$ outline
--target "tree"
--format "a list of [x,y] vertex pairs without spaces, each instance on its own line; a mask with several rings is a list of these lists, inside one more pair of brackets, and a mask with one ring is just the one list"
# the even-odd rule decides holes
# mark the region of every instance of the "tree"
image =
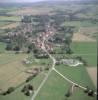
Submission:
[[7,91],[7,95],[8,94],[14,91],[16,89],[13,87],[9,87]]
[[28,84],[28,89],[33,91],[34,89],[34,87],[32,85]]
[[29,90],[25,92],[25,94],[26,96],[30,96],[30,91]]
[[8,43],[5,49],[8,50],[12,50],[12,44],[9,43],[9,45]]
[[93,90],[89,90],[88,92],[88,96],[94,96],[94,91]]
[[7,33],[11,31],[12,30],[8,28],[4,30],[6,34]]
[[70,91],[68,89],[68,91],[65,95],[66,97],[70,97],[71,95]]
[[20,47],[18,46],[16,46],[12,49],[15,51],[19,51],[20,49]]

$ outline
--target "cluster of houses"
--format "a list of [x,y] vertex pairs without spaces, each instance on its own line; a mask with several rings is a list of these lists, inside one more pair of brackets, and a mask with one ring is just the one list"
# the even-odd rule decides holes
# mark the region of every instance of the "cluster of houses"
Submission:
[[45,40],[46,40],[50,39],[48,38],[54,35],[54,32],[52,31],[50,26],[48,24],[48,29],[46,30],[47,31],[40,34],[39,35],[36,40],[36,43],[37,47],[42,48],[40,49],[45,49],[53,51],[53,46],[52,45],[48,43],[49,44],[44,45]]
[[31,61],[26,58],[24,60],[23,58],[23,63],[26,64],[32,64],[32,61]]

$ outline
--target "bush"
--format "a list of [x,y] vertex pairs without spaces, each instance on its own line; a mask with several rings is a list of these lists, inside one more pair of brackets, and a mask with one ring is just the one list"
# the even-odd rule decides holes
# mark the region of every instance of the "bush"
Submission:
[[33,76],[29,76],[26,80],[26,82],[30,82],[28,81],[32,80]]
[[29,84],[28,85],[28,89],[30,90],[34,90],[33,86]]
[[9,87],[7,91],[7,95],[8,94],[14,91],[16,89],[13,87]]
[[12,49],[15,51],[19,51],[20,50],[19,46],[16,46]]
[[26,90],[26,86],[24,86],[22,90],[21,91],[21,92],[25,92]]
[[46,67],[45,70],[49,70],[49,67]]
[[28,91],[26,91],[25,95],[28,96],[30,96],[30,92]]
[[3,92],[2,95],[5,95],[3,96],[7,95],[7,92]]
[[88,96],[93,96],[94,95],[94,91],[93,90],[89,90],[88,92]]
[[4,49],[8,50],[12,50],[12,45],[11,44],[7,44],[6,48]]

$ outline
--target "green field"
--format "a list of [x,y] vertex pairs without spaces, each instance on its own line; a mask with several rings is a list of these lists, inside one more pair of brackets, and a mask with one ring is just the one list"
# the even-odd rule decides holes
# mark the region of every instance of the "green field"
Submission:
[[[21,84],[13,93],[12,93],[8,95],[4,96],[0,96],[0,100],[30,100],[31,99],[31,95],[30,97],[25,96],[21,91],[23,87],[26,83]],[[35,90],[37,89],[40,84],[40,83],[43,79],[44,78],[44,74],[40,73],[42,74],[40,74],[30,82],[27,84],[32,84],[33,85]]]
[[90,21],[64,21],[66,22],[62,24],[65,26],[75,26],[79,28],[82,27],[93,27],[98,25],[98,23],[93,23]]
[[91,67],[97,66],[97,51],[96,46],[97,48],[97,43],[95,42],[73,42],[71,47],[73,52],[75,53],[72,55],[76,56],[80,56],[84,58],[82,59],[86,59],[85,60],[88,64],[88,66],[93,66]]
[[[57,73],[53,72],[52,72],[44,86],[42,88],[35,100],[65,100],[65,96],[64,98],[65,92],[66,94],[68,89],[70,85],[70,84],[59,76]],[[67,76],[70,79],[75,80],[73,81],[79,83],[84,86],[86,86],[87,85],[94,89],[94,88],[93,84],[86,71],[84,67],[83,66],[78,68],[74,68],[66,66],[60,66],[56,67],[62,74]],[[67,100],[96,100],[96,97],[92,98],[93,97],[88,97],[87,95],[83,93],[83,90],[77,89],[76,93],[75,91],[74,94]]]
[[9,16],[11,17],[5,16],[0,16],[0,21],[5,21],[3,22],[8,21],[20,21],[22,19],[18,16]]
[[0,22],[0,27],[2,27],[6,25],[13,23],[11,22]]
[[0,53],[4,52],[5,50],[6,44],[1,42],[0,43]]
[[[20,84],[22,83],[20,82],[24,82],[26,78],[27,78],[29,74],[25,73],[26,68],[24,66],[22,63],[22,60],[28,55],[24,54],[18,54],[20,55],[5,53],[1,53],[0,56],[0,89],[5,90],[9,87],[11,86],[15,87]],[[20,81],[17,81],[18,80]]]

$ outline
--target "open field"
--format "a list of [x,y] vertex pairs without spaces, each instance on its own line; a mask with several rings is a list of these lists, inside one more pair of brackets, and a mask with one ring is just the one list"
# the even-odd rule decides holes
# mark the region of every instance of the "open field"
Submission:
[[6,44],[1,42],[0,43],[0,53],[4,52],[5,50]]
[[96,54],[97,52],[97,47],[96,49],[97,43],[98,42],[73,42],[71,45],[72,49],[75,54]]
[[[53,71],[49,77],[47,81],[43,87],[40,91],[38,95],[35,99],[36,100],[63,100],[65,99],[64,95],[65,95],[66,92],[67,94],[68,89],[70,86],[70,84],[66,81],[63,79],[57,74]],[[90,87],[94,88],[94,87],[91,80],[88,75],[84,67],[83,66],[78,68],[74,68],[66,66],[58,66],[57,68],[62,74],[67,76],[70,79],[74,80],[74,81],[79,83],[85,86],[85,85],[89,85]],[[77,90],[77,91],[73,93],[73,94],[70,98],[70,100],[94,100],[96,99],[96,97],[92,98],[89,97],[85,94],[84,94],[82,90],[78,89]],[[83,72],[84,74],[82,74]],[[82,76],[84,75],[84,77]]]
[[90,76],[95,86],[97,87],[97,67],[90,67],[92,68],[87,68],[88,73]]
[[16,22],[21,20],[22,19],[18,16],[9,16],[11,17],[5,16],[0,16],[0,21],[4,22],[2,21],[6,22],[4,21],[15,21]]
[[13,23],[11,22],[0,22],[0,27],[2,27],[6,25]]
[[97,43],[95,42],[73,42],[72,44],[72,48],[71,46],[73,52],[74,52],[73,56],[81,56],[87,63],[89,68],[91,66],[96,66],[97,64],[97,47],[96,49]]
[[[89,37],[93,38],[93,40],[97,38],[98,29],[95,25],[95,27],[91,26],[93,27],[81,27],[79,31],[80,34],[83,34],[87,36],[88,37]],[[95,33],[96,33],[96,34],[95,35]],[[94,38],[94,37],[95,37],[96,38]]]
[[75,41],[79,42],[77,41],[82,42],[92,42],[96,41],[96,40],[85,35],[81,33],[74,33],[72,41]]
[[86,27],[94,27],[95,25],[95,28],[98,24],[97,22],[96,24],[89,21],[64,21],[66,22],[62,24],[65,26],[77,26],[78,28],[83,27],[83,28]]
[[[22,84],[12,93],[8,95],[4,96],[0,96],[0,99],[3,100],[18,100],[16,99],[21,100],[30,100],[31,99],[31,95],[30,97],[25,96],[21,91],[23,87],[23,85],[24,84],[25,85],[27,83],[23,83],[23,84]],[[38,75],[38,76],[28,83],[28,84],[32,84],[33,85],[35,90],[37,89],[44,77],[44,74],[42,73]]]
[[9,28],[9,29],[17,27],[19,24],[18,22],[14,23],[10,23],[6,25],[1,26],[0,29],[5,29]]
[[6,90],[7,88],[11,86],[15,87],[25,81],[25,79],[30,75],[28,74],[27,74],[24,72],[26,69],[22,63],[22,60],[28,55],[22,54],[18,55],[12,54],[0,54],[0,89]]
[[25,8],[27,7],[20,9],[21,10],[17,10],[13,12],[9,12],[9,14],[20,15],[31,15],[29,14],[34,15],[42,15],[40,14],[44,15],[42,14],[48,14],[51,10],[51,8],[47,8],[41,7],[42,8],[37,7],[39,8],[34,7],[36,8],[29,7]]

